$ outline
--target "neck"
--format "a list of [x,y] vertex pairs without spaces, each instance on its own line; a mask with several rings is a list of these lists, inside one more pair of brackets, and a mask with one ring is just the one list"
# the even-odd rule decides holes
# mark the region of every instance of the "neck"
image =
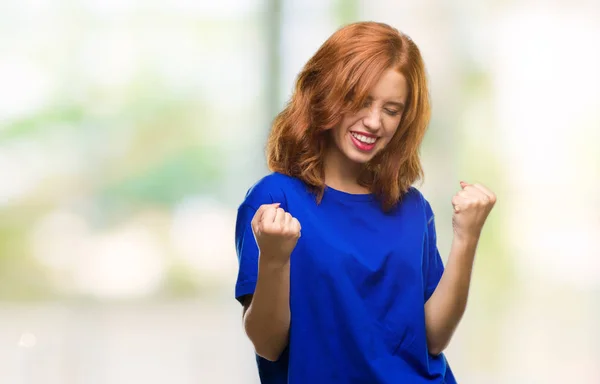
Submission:
[[325,184],[332,188],[349,193],[369,193],[368,189],[358,184],[358,179],[363,166],[360,164],[349,161],[344,155],[332,147],[327,153],[325,157],[324,167],[325,175]]

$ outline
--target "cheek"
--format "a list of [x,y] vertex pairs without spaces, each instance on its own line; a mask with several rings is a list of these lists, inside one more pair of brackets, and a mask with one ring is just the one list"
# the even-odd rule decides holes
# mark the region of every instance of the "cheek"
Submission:
[[341,129],[341,130],[346,131],[350,128],[355,125],[360,121],[360,117],[355,115],[345,115],[342,119],[339,125]]
[[385,135],[388,140],[392,138],[395,134],[398,129],[398,128],[400,121],[395,119],[392,121],[390,121],[386,124],[385,129],[386,134]]
[[347,119],[345,119],[337,126],[332,130],[332,135],[338,140],[344,140],[345,136],[348,135],[355,122]]

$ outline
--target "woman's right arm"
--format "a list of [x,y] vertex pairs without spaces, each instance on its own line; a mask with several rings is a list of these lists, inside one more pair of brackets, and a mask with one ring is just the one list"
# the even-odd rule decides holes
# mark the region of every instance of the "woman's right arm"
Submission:
[[282,264],[271,263],[267,262],[261,257],[259,264],[257,284],[254,295],[247,296],[244,305],[244,326],[246,333],[253,344],[256,352],[260,356],[271,361],[276,361],[287,346],[290,322],[289,293],[289,279],[290,271],[289,262]]
[[252,220],[252,228],[259,251],[257,281],[254,294],[246,297],[244,301],[244,313],[243,318],[244,328],[258,355],[270,361],[276,361],[284,350],[288,343],[290,320],[289,294],[290,288],[290,257],[300,235],[300,223],[276,204],[269,204],[260,206]]

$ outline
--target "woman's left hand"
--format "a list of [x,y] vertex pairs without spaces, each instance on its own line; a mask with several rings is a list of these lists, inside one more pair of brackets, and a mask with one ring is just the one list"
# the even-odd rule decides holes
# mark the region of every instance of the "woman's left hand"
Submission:
[[454,208],[454,212],[452,221],[455,237],[461,239],[477,239],[479,236],[486,220],[496,201],[496,195],[487,188],[479,184],[470,184],[461,181],[460,184],[462,188],[452,199],[452,204]]

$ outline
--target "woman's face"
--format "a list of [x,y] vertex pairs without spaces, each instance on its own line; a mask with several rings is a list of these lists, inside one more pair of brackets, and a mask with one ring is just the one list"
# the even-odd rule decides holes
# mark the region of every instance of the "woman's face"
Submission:
[[405,77],[394,69],[388,69],[381,77],[371,91],[366,103],[358,112],[344,115],[340,124],[331,129],[331,137],[335,146],[331,150],[337,151],[352,163],[363,164],[369,161],[388,144],[398,128],[401,119],[408,94],[408,87]]

